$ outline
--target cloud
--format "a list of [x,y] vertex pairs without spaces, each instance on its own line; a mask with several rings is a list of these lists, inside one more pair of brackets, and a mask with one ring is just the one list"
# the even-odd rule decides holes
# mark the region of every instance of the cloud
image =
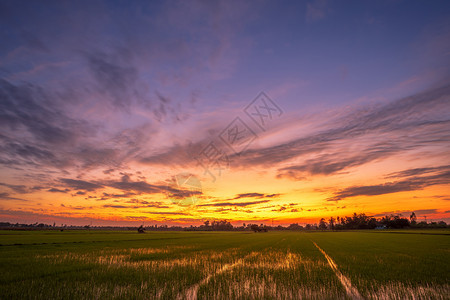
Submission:
[[104,191],[103,195],[104,197],[113,198],[126,198],[136,195],[135,193],[129,192],[121,194],[115,194],[105,193]]
[[257,193],[242,193],[244,194],[239,194],[234,198],[232,199],[248,198],[255,197],[260,198],[265,196],[265,194]]
[[206,142],[210,142],[208,137],[200,142],[183,144],[176,143],[173,145],[160,150],[160,151],[150,155],[141,155],[137,157],[137,158],[140,163],[152,165],[189,165],[198,163],[195,159],[201,152],[206,144]]
[[122,205],[118,205],[106,204],[102,206],[105,208],[135,208],[133,207]]
[[[112,109],[102,103],[102,97],[96,101],[95,107],[88,101],[94,92],[88,91],[78,82],[73,83],[73,88],[76,92],[66,91],[57,91],[29,83],[15,84],[0,78],[0,126],[3,130],[0,134],[0,164],[15,169],[22,167],[69,169],[106,167],[106,169],[121,168],[136,157],[146,146],[151,137],[159,130],[152,125],[154,119],[144,118],[127,128],[120,126],[114,127],[110,121],[121,117],[132,118],[117,108],[127,110],[132,104],[127,102],[131,96],[121,97],[120,93],[109,89],[126,103],[118,103],[118,98]],[[138,109],[140,113],[151,113],[151,108],[146,109],[134,103],[133,109]],[[170,113],[181,114],[178,110],[167,104],[165,109]],[[121,88],[119,83],[115,83],[116,89]],[[100,69],[108,67],[95,65]],[[96,59],[94,64],[102,64]]]
[[280,193],[275,193],[277,194],[267,194],[263,197],[269,198],[272,198],[277,197],[281,195]]
[[3,193],[0,193],[0,200],[12,200],[25,201],[29,201],[27,200],[19,198],[11,197],[10,198],[10,194],[5,192],[1,192]]
[[[310,175],[329,175],[337,173],[372,162],[417,149],[426,145],[435,145],[443,148],[446,141],[450,140],[450,121],[444,112],[448,103],[450,95],[450,86],[445,86],[385,104],[359,107],[350,107],[344,115],[338,115],[323,123],[324,115],[318,115],[307,123],[316,123],[316,129],[300,138],[266,147],[251,148],[238,155],[229,155],[229,159],[234,162],[233,167],[244,168],[251,166],[264,166],[265,168],[296,160],[296,162],[279,169],[278,178],[286,177],[295,180],[301,180]],[[176,163],[181,165],[195,162],[189,153],[201,153],[201,143],[194,144],[176,144],[155,155],[142,158],[140,162],[152,164],[168,164]],[[307,159],[303,157],[314,157]]]
[[0,162],[4,165],[13,168],[23,165],[57,165],[61,166],[66,164],[60,160],[50,151],[46,149],[27,144],[23,144],[19,142],[14,141],[11,139],[0,135],[0,139],[3,142],[0,146]]
[[282,194],[270,194],[258,193],[255,192],[251,193],[244,193],[238,194],[233,198],[229,200],[235,200],[245,198],[274,198],[279,196]]
[[149,184],[143,181],[130,181],[127,176],[123,176],[121,181],[100,181],[92,182],[80,180],[65,178],[60,179],[60,181],[69,187],[77,190],[94,191],[106,187],[110,187],[121,190],[127,192],[121,195],[117,194],[112,194],[104,193],[104,197],[114,197],[116,198],[125,195],[129,196],[135,194],[129,191],[134,191],[142,193],[156,193],[161,191],[161,187]]
[[[229,154],[229,160],[233,162],[232,167],[238,168],[259,167],[269,168],[284,165],[278,171],[277,178],[286,178],[294,180],[303,180],[310,176],[322,176],[337,174],[372,162],[379,161],[398,155],[412,152],[426,146],[432,146],[443,151],[450,138],[450,120],[445,112],[450,98],[450,85],[442,86],[408,97],[382,104],[347,107],[344,113],[339,112],[332,116],[317,115],[306,120],[312,129],[296,139],[264,147],[253,147],[238,155]],[[156,154],[140,158],[140,162],[148,164],[161,165],[171,164],[184,165],[196,164],[192,154],[200,153],[203,142],[175,144]],[[205,138],[201,137],[201,141],[209,139],[205,134]],[[293,125],[291,121],[286,129]]]
[[27,187],[24,185],[16,185],[12,184],[0,183],[1,186],[5,186],[9,188],[15,192],[18,193],[27,193],[28,191]]
[[200,207],[209,206],[235,206],[244,207],[258,204],[265,203],[269,202],[271,200],[258,200],[260,201],[242,202],[221,202],[208,204],[204,204],[196,205]]
[[121,190],[126,191],[134,191],[142,193],[160,193],[162,189],[161,190],[161,186],[153,185],[148,183],[144,181],[112,181],[108,182],[105,182],[105,185]]
[[83,124],[72,119],[61,110],[53,97],[40,88],[29,84],[25,84],[16,86],[0,78],[0,126],[13,130],[22,126],[37,140],[42,140],[49,144],[58,145],[65,143],[70,143],[74,141],[78,135],[74,128],[84,128]]
[[106,200],[112,198],[127,198],[131,196],[143,194],[147,194],[170,193],[170,196],[174,198],[181,198],[190,197],[193,195],[199,195],[203,194],[202,191],[192,191],[188,189],[176,188],[162,184],[152,184],[145,181],[135,181],[131,180],[129,175],[125,173],[120,180],[98,180],[94,182],[76,179],[62,178],[59,180],[66,186],[76,190],[89,191],[94,191],[108,187],[123,191],[123,194],[113,194],[104,192],[102,197],[96,200]]
[[38,86],[30,84],[22,84],[14,85],[3,79],[0,79],[0,125],[2,129],[0,136],[0,162],[10,167],[16,167],[25,165],[62,168],[74,164],[77,158],[82,158],[82,152],[79,156],[75,153],[78,145],[83,144],[81,141],[91,137],[96,134],[96,128],[88,122],[72,118],[65,110],[63,102],[52,93]]
[[387,175],[387,178],[400,178],[426,174],[433,173],[443,170],[450,170],[450,165],[445,165],[443,166],[434,167],[420,168],[415,168],[392,173]]
[[201,195],[204,193],[203,192],[199,190],[183,189],[177,189],[170,187],[165,187],[162,189],[166,191],[169,193],[170,197],[171,198],[176,199],[180,199],[192,197],[196,195]]
[[65,189],[63,190],[55,188],[52,188],[47,191],[51,192],[64,193],[66,193],[71,190],[68,189]]
[[185,212],[168,212],[152,211],[145,211],[145,214],[149,214],[162,215],[190,215],[189,213]]
[[94,207],[90,206],[77,206],[67,205],[61,204],[60,206],[65,208],[79,210],[90,210]]
[[[269,167],[294,160],[297,162],[279,169],[278,178],[287,177],[294,180],[301,179],[308,175],[329,175],[378,160],[384,159],[400,153],[406,153],[422,147],[432,145],[443,150],[450,139],[450,121],[445,111],[450,99],[450,86],[443,87],[430,90],[419,94],[382,105],[354,108],[344,115],[332,118],[320,126],[318,130],[298,139],[268,147],[256,149],[249,149],[237,157],[229,158],[238,160],[242,167],[255,166]],[[318,119],[324,118],[318,115]],[[314,157],[306,159],[302,157]]]
[[149,201],[136,199],[132,199],[124,202],[127,203],[128,203],[140,205],[140,207],[147,207],[164,208],[170,208],[164,202],[156,201]]
[[279,169],[278,172],[277,178],[287,177],[295,180],[299,178],[302,179],[307,175],[331,175],[355,166],[359,166],[394,154],[399,152],[404,149],[401,147],[397,147],[389,143],[381,143],[363,153],[351,156],[347,158],[337,158],[336,154],[327,154],[319,155],[315,158],[306,160],[302,165],[295,165]]
[[104,53],[87,54],[86,56],[89,68],[98,85],[100,92],[107,94],[113,105],[119,108],[128,110],[133,98],[137,92],[134,87],[138,77],[137,69],[130,65],[130,53],[125,50],[123,50],[113,55]]
[[[373,196],[408,191],[419,190],[432,185],[450,184],[450,168],[446,166],[443,168],[439,167],[434,169],[441,170],[435,174],[426,176],[414,176],[401,180],[382,184],[361,186],[354,186],[346,188],[336,192],[333,197],[326,200],[331,201],[337,201],[352,197],[361,196]],[[404,174],[415,173],[408,170],[404,172]]]
[[63,178],[59,180],[61,181],[61,182],[70,187],[77,190],[94,191],[98,189],[102,188],[102,185],[95,183],[90,182],[82,180],[78,180],[66,178]]
[[161,209],[170,208],[169,206],[165,205],[164,206],[162,202],[157,202],[137,201],[126,201],[126,203],[130,203],[135,205],[131,205],[111,204],[106,204],[101,207],[106,208],[118,208],[131,209],[152,208],[157,208]]

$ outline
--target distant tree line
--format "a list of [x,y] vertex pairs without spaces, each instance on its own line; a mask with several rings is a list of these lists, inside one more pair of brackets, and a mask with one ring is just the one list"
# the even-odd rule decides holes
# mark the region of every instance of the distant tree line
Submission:
[[248,231],[259,232],[290,230],[343,230],[366,229],[389,229],[412,228],[450,228],[444,221],[434,222],[428,222],[424,221],[418,222],[414,211],[408,218],[398,215],[387,215],[381,218],[377,218],[361,213],[359,214],[355,213],[351,216],[339,217],[330,217],[329,219],[321,218],[318,224],[307,224],[304,226],[294,223],[287,226],[277,225],[279,226],[272,226],[261,224],[249,223],[247,224],[243,223],[242,226],[234,226],[227,220],[219,220],[205,221],[202,225],[196,226],[184,227],[180,226],[156,225],[134,227],[112,226],[93,226],[89,225],[79,226],[73,226],[65,224],[58,226],[54,223],[50,225],[42,223],[24,224],[4,222],[0,222],[0,229],[35,230],[53,230],[55,229],[62,230],[66,229],[77,230],[100,229],[105,230],[136,230],[141,233],[148,231]]
[[319,221],[318,228],[322,230],[328,229],[335,230],[364,229],[390,229],[413,228],[445,228],[449,227],[444,221],[428,223],[424,221],[418,223],[416,215],[413,211],[409,217],[410,218],[403,217],[400,215],[387,215],[381,218],[376,218],[368,216],[363,213],[359,214],[354,213],[352,216],[342,217],[332,217],[327,220],[323,218]]
[[[39,223],[38,222],[29,224],[24,223],[20,223],[0,222],[0,229],[28,230],[62,230],[60,231],[69,230],[87,230],[91,229],[104,230],[135,230],[139,227],[131,226],[132,227],[119,226],[103,226],[81,225],[82,226],[75,225],[71,225],[65,224],[57,225],[54,223],[53,225],[49,224]],[[180,231],[184,228],[180,226]]]

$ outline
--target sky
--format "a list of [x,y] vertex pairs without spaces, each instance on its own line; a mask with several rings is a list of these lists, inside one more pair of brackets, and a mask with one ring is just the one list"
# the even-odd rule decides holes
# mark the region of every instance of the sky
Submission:
[[355,212],[377,217],[398,213],[408,218],[413,210],[420,220],[450,220],[450,1],[333,1],[329,0],[291,1],[0,1],[0,220],[5,222],[91,225],[196,225],[208,220],[226,219],[235,224],[263,222],[268,224],[313,223],[324,217],[348,216]]

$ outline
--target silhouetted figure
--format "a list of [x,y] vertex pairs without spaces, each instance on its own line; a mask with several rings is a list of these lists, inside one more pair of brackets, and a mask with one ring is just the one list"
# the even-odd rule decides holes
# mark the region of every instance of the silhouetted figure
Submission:
[[138,233],[145,233],[145,230],[142,224],[138,229]]

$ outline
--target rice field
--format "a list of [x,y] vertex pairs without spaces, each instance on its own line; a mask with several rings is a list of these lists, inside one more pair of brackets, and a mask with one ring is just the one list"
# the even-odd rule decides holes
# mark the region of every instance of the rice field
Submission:
[[38,231],[34,232],[0,231],[0,299],[450,299],[450,231],[422,232],[407,231],[386,232],[366,231],[340,232],[275,232],[261,233],[239,232],[150,232],[146,233],[98,231]]

